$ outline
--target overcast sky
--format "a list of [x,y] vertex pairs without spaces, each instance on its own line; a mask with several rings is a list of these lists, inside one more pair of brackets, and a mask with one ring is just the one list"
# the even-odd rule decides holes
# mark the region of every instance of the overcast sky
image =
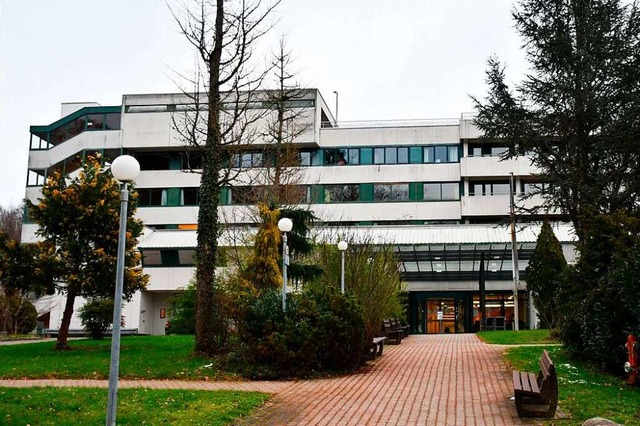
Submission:
[[[318,88],[331,108],[335,105],[334,90],[339,92],[339,121],[389,119],[454,118],[473,109],[469,94],[482,97],[486,91],[484,76],[487,58],[494,53],[507,65],[507,76],[516,80],[526,71],[523,55],[510,15],[514,2],[506,0],[323,0],[283,0],[277,11],[279,21],[272,33],[274,42],[284,33],[294,54],[301,81],[307,86]],[[104,105],[120,105],[123,94],[176,92],[175,72],[186,72],[193,68],[195,55],[179,33],[164,0],[111,0],[102,2],[82,0],[0,0],[0,206],[16,204],[24,197],[30,125],[47,125],[60,118],[60,102],[94,101]]]

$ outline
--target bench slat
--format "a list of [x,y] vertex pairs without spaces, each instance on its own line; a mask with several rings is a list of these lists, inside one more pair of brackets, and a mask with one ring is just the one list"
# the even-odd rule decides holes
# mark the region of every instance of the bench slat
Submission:
[[522,385],[520,377],[520,372],[515,370],[513,372],[513,382],[514,390],[519,391],[523,390],[522,389]]

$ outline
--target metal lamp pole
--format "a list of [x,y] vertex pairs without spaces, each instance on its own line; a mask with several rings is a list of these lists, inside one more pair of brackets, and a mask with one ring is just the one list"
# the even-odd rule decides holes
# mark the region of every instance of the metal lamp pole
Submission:
[[283,233],[283,267],[282,271],[283,275],[282,305],[283,311],[286,311],[286,303],[287,281],[287,268],[289,264],[289,254],[287,242],[287,233],[291,231],[293,226],[292,220],[288,218],[283,218],[279,220],[278,225],[279,230]]
[[338,244],[338,248],[341,252],[341,293],[344,294],[345,292],[345,253],[348,247],[348,245],[346,241],[340,241]]
[[139,164],[135,158],[127,155],[123,155],[115,159],[111,166],[111,170],[114,177],[122,183],[120,213],[116,279],[114,303],[110,368],[108,401],[106,423],[107,426],[115,426],[116,422],[117,396],[120,350],[121,324],[121,314],[123,293],[124,273],[124,262],[126,235],[128,199],[129,199],[128,183],[132,182],[138,176],[140,169]]

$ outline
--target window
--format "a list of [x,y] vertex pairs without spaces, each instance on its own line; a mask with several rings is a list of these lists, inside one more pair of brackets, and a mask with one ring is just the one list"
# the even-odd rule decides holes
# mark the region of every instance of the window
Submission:
[[436,201],[441,200],[442,196],[441,187],[441,183],[424,183],[424,199],[428,201]]
[[360,164],[360,150],[356,148],[354,149],[349,149],[348,152],[348,160],[349,164],[356,165]]
[[385,156],[384,163],[387,164],[396,164],[398,163],[397,152],[397,148],[393,147],[389,147],[385,148]]
[[300,165],[303,166],[310,166],[311,164],[311,152],[299,152],[299,157]]
[[409,150],[409,162],[412,164],[418,164],[422,163],[422,155],[423,151],[421,147],[410,147]]
[[482,156],[501,156],[507,153],[509,149],[506,145],[488,144],[489,143],[481,144],[476,143],[474,144],[469,144],[468,151],[468,155],[477,157]]
[[460,200],[460,184],[457,182],[450,183],[442,183],[442,200]]
[[494,182],[470,182],[470,196],[480,196],[503,195],[507,195],[510,193],[508,181],[498,181]]
[[357,202],[359,199],[359,185],[326,185],[324,188],[325,191],[324,202],[328,203],[335,202]]
[[447,182],[443,183],[424,183],[424,200],[431,201],[445,201],[460,200],[460,186],[459,182]]
[[409,161],[409,151],[408,147],[399,147],[397,150],[397,163],[400,164],[407,164]]
[[373,164],[373,149],[371,148],[361,148],[360,151],[360,164],[365,165],[369,165]]
[[404,201],[409,201],[409,184],[374,184],[374,201],[387,201],[391,202]]
[[424,163],[435,163],[434,147],[430,146],[432,147],[424,147],[423,152],[423,159]]
[[435,163],[446,163],[447,161],[447,146],[436,146],[435,149]]
[[374,164],[384,164],[385,162],[384,153],[385,155],[385,149],[383,148],[374,148]]
[[167,189],[153,188],[148,188],[146,189],[137,189],[138,195],[138,206],[144,207],[151,206],[167,206]]
[[448,162],[458,162],[459,160],[458,150],[458,146],[449,146],[448,149]]
[[187,206],[196,206],[199,204],[199,200],[198,196],[199,188],[194,186],[193,188],[183,188],[181,191],[181,196],[180,205]]

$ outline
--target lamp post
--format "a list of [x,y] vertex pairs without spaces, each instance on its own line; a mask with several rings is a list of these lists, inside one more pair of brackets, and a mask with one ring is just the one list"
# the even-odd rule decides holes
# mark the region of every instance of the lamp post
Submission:
[[113,177],[122,183],[120,213],[118,248],[115,292],[110,367],[108,400],[106,426],[115,426],[116,422],[117,392],[119,369],[121,326],[121,313],[123,292],[124,272],[124,261],[126,234],[128,200],[129,196],[128,184],[136,179],[140,171],[140,166],[138,162],[133,156],[123,155],[116,158],[111,165],[111,170]]
[[287,242],[287,233],[291,231],[293,226],[292,220],[288,218],[283,218],[279,220],[278,225],[279,230],[283,233],[283,274],[282,305],[283,311],[286,311],[286,302],[287,280],[287,267],[289,264],[289,254]]
[[338,248],[341,252],[341,293],[344,294],[345,292],[345,253],[348,247],[348,245],[346,241],[343,240],[338,243]]

